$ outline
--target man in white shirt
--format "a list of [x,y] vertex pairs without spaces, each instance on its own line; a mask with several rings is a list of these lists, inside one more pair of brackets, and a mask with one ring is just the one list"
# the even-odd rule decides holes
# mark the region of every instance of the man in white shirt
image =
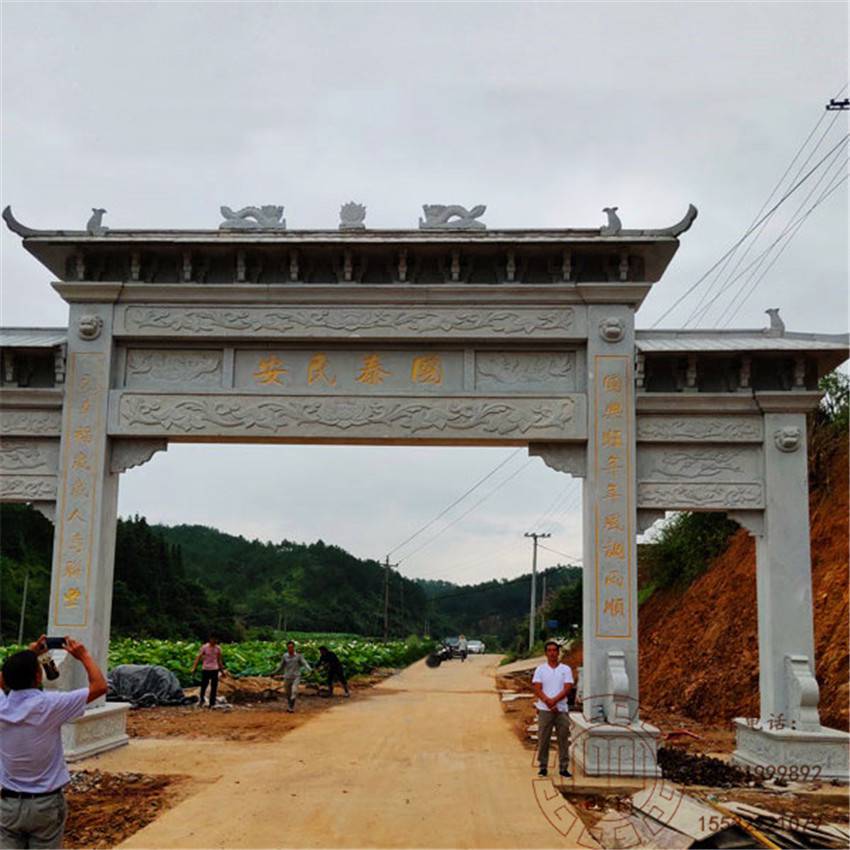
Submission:
[[0,676],[0,810],[0,848],[58,848],[62,846],[66,816],[63,788],[71,780],[64,759],[61,736],[62,724],[84,715],[86,705],[107,692],[107,682],[84,645],[66,637],[64,648],[86,668],[90,687],[67,692],[39,690],[43,676],[38,656],[47,651],[46,638],[42,637],[27,650],[10,655],[4,662]]
[[554,641],[548,641],[545,645],[546,662],[535,669],[532,682],[537,699],[535,706],[538,711],[538,754],[539,776],[547,776],[550,741],[553,727],[556,729],[559,753],[559,774],[564,777],[570,777],[569,766],[569,731],[568,696],[573,686],[573,675],[570,667],[560,662],[560,645]]

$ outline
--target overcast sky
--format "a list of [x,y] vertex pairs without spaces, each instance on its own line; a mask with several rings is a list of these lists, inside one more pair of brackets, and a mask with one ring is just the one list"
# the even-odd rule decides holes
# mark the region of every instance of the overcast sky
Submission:
[[[489,227],[599,227],[604,206],[617,205],[626,228],[672,225],[693,202],[700,216],[638,315],[638,327],[650,327],[746,231],[833,96],[847,97],[847,5],[839,3],[286,4],[282,3],[18,3],[2,2],[2,205],[11,204],[18,219],[35,228],[83,228],[93,205],[107,208],[106,224],[115,228],[216,228],[219,205],[284,204],[289,228],[336,228],[339,204],[352,199],[368,205],[368,226],[415,227],[422,203],[486,204]],[[579,484],[514,450],[178,445],[122,478],[119,510],[164,523],[204,523],[255,538],[335,542],[360,556],[381,558],[507,458],[507,462],[470,498],[396,554],[404,573],[466,582],[516,575],[530,566],[529,530],[550,530],[552,550],[581,556]],[[734,314],[733,326],[764,327],[766,307],[780,307],[789,329],[838,333],[847,330],[847,182],[814,209],[779,258],[780,241],[753,278],[733,279],[702,320],[710,327]],[[1,323],[22,326],[64,326],[68,308],[50,287],[50,275],[3,229]],[[741,273],[846,171],[846,150],[841,149],[785,202],[735,274]],[[786,179],[786,186],[822,137],[806,171],[847,133],[847,114],[828,113]],[[734,260],[721,279],[708,278],[662,325],[675,327],[730,280]],[[495,493],[418,553],[413,551],[496,487]],[[544,549],[541,566],[565,559]]]

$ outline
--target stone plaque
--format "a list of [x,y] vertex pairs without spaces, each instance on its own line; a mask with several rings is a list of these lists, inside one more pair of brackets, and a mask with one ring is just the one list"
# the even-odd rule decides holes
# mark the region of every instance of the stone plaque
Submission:
[[273,394],[382,395],[394,394],[417,395],[440,395],[464,391],[464,352],[460,351],[370,349],[354,350],[324,349],[267,349],[263,350],[238,350],[235,355],[235,386],[241,390],[251,390]]

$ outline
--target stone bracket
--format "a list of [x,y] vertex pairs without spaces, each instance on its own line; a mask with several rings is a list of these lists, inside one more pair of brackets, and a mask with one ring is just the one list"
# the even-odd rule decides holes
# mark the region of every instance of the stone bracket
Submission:
[[150,460],[155,453],[161,451],[167,451],[167,439],[132,439],[118,438],[112,440],[112,448],[110,462],[110,472],[115,473],[125,472],[129,469],[143,464]]
[[787,700],[789,711],[788,721],[792,727],[802,731],[817,731],[821,728],[818,709],[819,697],[819,688],[816,680],[812,673],[808,657],[802,655],[785,655],[785,680]]
[[763,536],[765,532],[764,512],[755,510],[757,511],[731,511],[727,512],[727,516],[736,522],[748,531],[751,535],[756,537]]
[[643,533],[649,529],[655,522],[665,517],[665,511],[661,510],[638,509],[636,513],[636,524],[638,533]]
[[587,462],[586,457],[587,451],[584,445],[577,445],[546,443],[531,443],[528,447],[528,455],[541,457],[547,466],[557,471],[566,473],[579,478],[586,477]]
[[620,650],[609,650],[607,654],[607,663],[606,676],[607,690],[604,700],[607,721],[619,724],[631,722],[629,679],[626,664],[625,653]]

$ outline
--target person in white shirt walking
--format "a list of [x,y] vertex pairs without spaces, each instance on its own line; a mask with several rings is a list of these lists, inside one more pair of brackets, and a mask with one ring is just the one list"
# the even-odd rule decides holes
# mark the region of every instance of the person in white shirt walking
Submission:
[[535,705],[538,711],[538,776],[547,776],[550,741],[553,727],[556,729],[559,754],[559,774],[564,777],[570,777],[569,766],[569,734],[568,697],[573,686],[573,675],[570,667],[560,662],[560,645],[554,641],[548,641],[544,648],[547,661],[536,668],[532,680],[533,689],[537,697]]
[[462,662],[466,660],[468,653],[468,642],[464,635],[460,634],[458,642],[458,650],[460,654]]
[[89,687],[66,692],[40,690],[42,674],[39,656],[47,651],[46,639],[44,635],[26,650],[10,655],[4,662],[0,676],[0,811],[0,848],[61,848],[67,812],[63,789],[70,779],[64,758],[61,734],[61,725],[83,715],[87,704],[106,694],[107,681],[84,645],[70,638],[65,639],[64,649],[84,666],[88,677]]

